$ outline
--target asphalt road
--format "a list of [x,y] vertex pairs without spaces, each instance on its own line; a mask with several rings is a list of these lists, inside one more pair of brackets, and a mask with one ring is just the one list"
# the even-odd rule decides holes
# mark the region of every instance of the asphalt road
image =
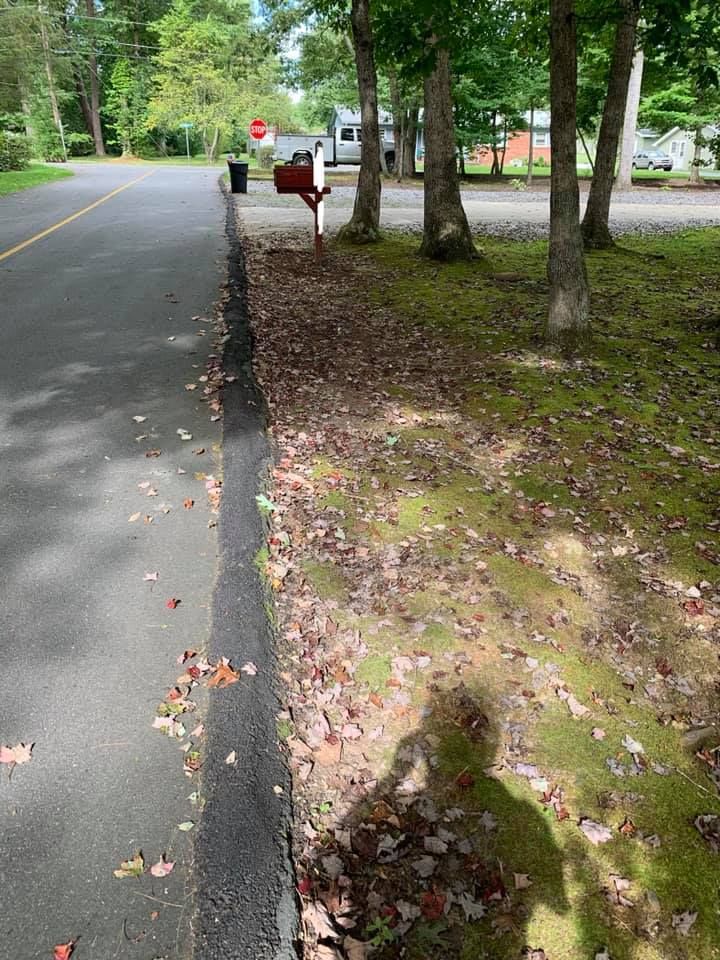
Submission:
[[[211,325],[190,318],[211,316],[226,262],[225,211],[216,169],[85,165],[74,178],[0,199],[0,503],[0,611],[0,744],[35,743],[30,764],[0,767],[0,904],[0,955],[17,960],[52,957],[52,946],[77,938],[77,960],[176,958],[188,955],[193,898],[192,832],[179,831],[178,824],[200,818],[189,797],[198,787],[184,776],[181,746],[152,728],[156,708],[179,673],[176,658],[186,648],[208,644],[218,548],[198,470],[213,474],[221,427],[200,400],[205,361],[211,349]],[[148,866],[164,855],[177,865],[167,878],[115,879],[111,871],[141,849]],[[132,181],[136,181],[97,206],[9,256],[3,254]],[[192,442],[181,442],[178,427],[193,433]],[[143,582],[146,571],[159,573],[158,583]],[[127,522],[138,511],[154,522]],[[175,610],[165,605],[172,596],[182,601]],[[185,497],[195,500],[194,509],[182,509]],[[138,485],[150,483],[157,497]]]

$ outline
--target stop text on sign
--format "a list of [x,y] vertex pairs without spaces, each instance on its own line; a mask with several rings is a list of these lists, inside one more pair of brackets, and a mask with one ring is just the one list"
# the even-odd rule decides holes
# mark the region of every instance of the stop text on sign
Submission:
[[256,140],[261,140],[266,136],[268,128],[266,122],[261,119],[257,118],[252,120],[249,128],[251,137]]

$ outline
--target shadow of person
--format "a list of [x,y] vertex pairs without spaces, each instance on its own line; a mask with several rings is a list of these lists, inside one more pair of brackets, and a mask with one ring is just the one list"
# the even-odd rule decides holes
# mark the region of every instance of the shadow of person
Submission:
[[342,819],[317,860],[319,886],[316,903],[330,923],[316,956],[358,958],[424,960],[480,960],[484,958],[524,958],[552,960],[552,948],[540,942],[546,923],[568,911],[561,855],[550,826],[554,812],[531,798],[526,781],[514,775],[499,779],[499,750],[512,749],[513,726],[505,717],[491,714],[478,693],[461,684],[452,690],[434,694],[422,711],[422,723],[400,741],[387,773]]

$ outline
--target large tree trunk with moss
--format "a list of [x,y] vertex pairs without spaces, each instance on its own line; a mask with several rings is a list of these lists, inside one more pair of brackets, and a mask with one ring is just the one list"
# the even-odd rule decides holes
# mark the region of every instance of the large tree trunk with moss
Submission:
[[634,54],[639,14],[639,0],[622,0],[622,17],[617,24],[607,90],[598,139],[593,173],[586,210],[582,223],[582,233],[585,247],[589,249],[608,249],[614,244],[609,227],[609,214],[618,148],[628,94],[628,90]]
[[616,191],[628,191],[632,189],[632,166],[635,149],[635,140],[641,95],[642,80],[644,64],[644,55],[642,49],[635,50],[628,88],[623,127],[621,152],[615,184]]
[[361,109],[361,129],[362,141],[361,162],[352,218],[339,232],[340,239],[358,244],[378,241],[380,235],[379,230],[381,190],[380,170],[381,166],[381,148],[378,118],[377,85],[369,4],[369,0],[352,0],[351,21]]
[[577,106],[577,61],[575,0],[550,0],[551,28],[550,54],[551,98],[551,174],[550,241],[548,266],[549,290],[549,312],[546,327],[546,341],[552,348],[571,354],[589,340],[589,294],[579,217],[579,192],[577,176],[576,112]]
[[[97,59],[94,49],[94,35],[91,41],[91,51],[88,58],[88,65],[90,73],[90,105],[92,134],[95,147],[95,151],[98,156],[105,156],[106,154],[100,118],[100,82],[97,67]],[[86,0],[86,7],[87,15],[91,20],[95,18],[95,7],[94,0]]]
[[447,49],[437,48],[434,70],[425,80],[425,157],[424,180],[424,225],[423,240],[420,250],[421,255],[441,261],[469,260],[477,256],[466,215],[462,205],[457,168],[449,55]]

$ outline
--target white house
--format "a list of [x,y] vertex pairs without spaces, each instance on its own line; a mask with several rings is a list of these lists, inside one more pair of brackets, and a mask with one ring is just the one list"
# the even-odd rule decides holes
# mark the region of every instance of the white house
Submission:
[[[694,131],[683,130],[677,126],[662,135],[649,128],[640,128],[636,131],[635,140],[635,152],[651,149],[661,150],[671,156],[673,160],[673,170],[689,171],[691,166],[695,148],[694,137]],[[720,135],[720,128],[710,125],[703,127],[703,136],[707,139],[711,139]],[[701,154],[702,159],[706,165],[713,166],[715,159],[708,147],[703,147]]]
[[[678,127],[675,127],[661,136],[654,142],[653,147],[663,151],[670,155],[674,161],[673,168],[677,170],[689,170],[692,164],[695,148],[694,131],[683,130]],[[701,158],[704,165],[714,166],[715,159],[708,147],[703,147],[701,151]],[[703,127],[703,137],[708,140],[718,136],[720,129],[710,125]]]

